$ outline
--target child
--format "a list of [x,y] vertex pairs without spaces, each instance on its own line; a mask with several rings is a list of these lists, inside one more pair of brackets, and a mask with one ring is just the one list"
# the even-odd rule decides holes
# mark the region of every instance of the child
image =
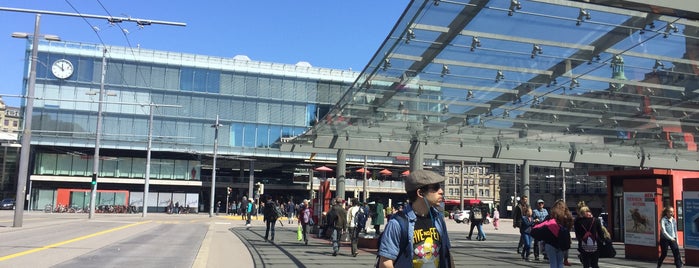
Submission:
[[529,257],[531,252],[531,245],[532,239],[531,234],[531,230],[534,224],[532,217],[532,212],[531,208],[527,208],[523,212],[522,220],[520,230],[521,235],[521,239],[523,242],[523,249],[521,255],[523,260],[529,261]]

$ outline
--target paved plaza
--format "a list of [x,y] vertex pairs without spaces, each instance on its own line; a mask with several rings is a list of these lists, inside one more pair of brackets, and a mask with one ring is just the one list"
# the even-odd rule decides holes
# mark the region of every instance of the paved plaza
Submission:
[[[251,226],[246,226],[239,216],[215,216],[210,218],[207,214],[173,215],[152,213],[144,220],[140,214],[126,214],[120,215],[96,214],[94,219],[88,220],[86,214],[55,214],[39,212],[29,212],[25,214],[23,228],[12,227],[12,212],[0,210],[0,267],[136,267],[161,267],[165,268],[184,267],[371,267],[376,260],[375,249],[360,249],[358,257],[351,257],[349,243],[344,243],[338,256],[332,256],[331,242],[311,234],[308,246],[296,240],[297,223],[288,224],[288,220],[283,220],[283,226],[277,223],[275,242],[264,242],[265,225],[260,218],[253,221]],[[511,228],[511,221],[503,219],[500,230],[494,230],[493,225],[485,225],[486,241],[466,240],[469,225],[447,221],[457,267],[549,267],[546,262],[524,262],[515,251],[519,230]],[[655,263],[624,259],[623,244],[616,244],[617,258],[600,260],[600,267],[655,267]],[[582,267],[571,250],[571,261],[574,267]]]

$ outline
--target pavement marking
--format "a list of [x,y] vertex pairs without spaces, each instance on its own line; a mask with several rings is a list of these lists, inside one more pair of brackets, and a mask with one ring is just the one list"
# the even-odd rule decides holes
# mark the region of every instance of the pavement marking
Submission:
[[18,257],[56,247],[83,240],[97,236],[120,230],[135,226],[142,224],[151,222],[150,220],[148,221],[144,221],[130,224],[110,229],[91,234],[71,239],[56,243],[45,246],[8,255],[0,257],[0,261],[3,261]]

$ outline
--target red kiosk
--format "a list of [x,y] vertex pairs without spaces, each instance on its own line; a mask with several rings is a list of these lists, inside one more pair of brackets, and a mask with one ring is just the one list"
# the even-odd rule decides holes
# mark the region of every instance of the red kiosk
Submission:
[[[645,170],[632,170],[591,172],[592,176],[607,176],[607,191],[606,210],[609,214],[607,221],[609,230],[613,237],[614,241],[625,242],[625,258],[630,259],[657,261],[660,254],[660,248],[657,243],[660,231],[659,221],[662,211],[665,206],[671,205],[675,208],[678,225],[678,243],[680,247],[684,247],[684,227],[683,190],[699,191],[699,172],[662,169],[647,169]],[[686,265],[699,265],[699,256],[686,251]]]

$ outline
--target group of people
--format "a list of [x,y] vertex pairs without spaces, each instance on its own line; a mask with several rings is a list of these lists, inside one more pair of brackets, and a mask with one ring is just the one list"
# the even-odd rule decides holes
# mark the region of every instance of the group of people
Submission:
[[[544,200],[538,199],[536,208],[532,209],[529,205],[527,196],[521,196],[519,204],[514,208],[513,227],[519,228],[521,236],[517,251],[525,261],[529,261],[530,255],[534,253],[534,259],[538,261],[540,255],[549,259],[550,268],[559,268],[572,265],[568,262],[569,250],[573,244],[570,235],[570,230],[574,231],[577,242],[578,257],[584,268],[598,268],[602,241],[609,241],[611,238],[609,233],[600,220],[593,215],[591,210],[583,200],[577,204],[577,218],[573,216],[564,200],[558,200],[551,206],[550,211],[546,210]],[[661,267],[667,255],[668,247],[672,250],[675,266],[679,268],[683,266],[677,241],[677,223],[674,217],[674,208],[665,206],[660,222],[661,232],[660,237],[661,255],[657,263],[657,267]]]

